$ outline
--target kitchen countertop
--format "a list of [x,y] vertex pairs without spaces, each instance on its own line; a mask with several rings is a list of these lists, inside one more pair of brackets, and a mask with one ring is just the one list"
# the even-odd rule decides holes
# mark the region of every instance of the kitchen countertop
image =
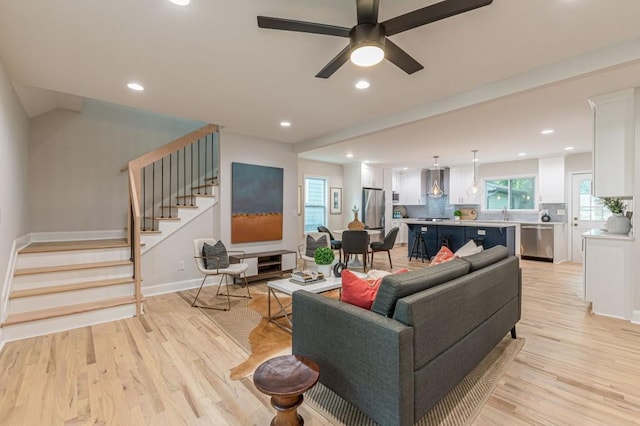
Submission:
[[456,221],[452,220],[436,221],[426,221],[415,218],[396,218],[392,220],[399,220],[409,224],[424,224],[439,225],[437,224],[460,226],[484,226],[501,227],[506,226],[529,225],[565,225],[567,222],[550,222],[518,221],[514,220],[512,221],[490,220],[466,220]]
[[628,234],[613,234],[604,229],[592,229],[583,233],[582,236],[586,238],[603,239],[616,240],[631,241],[635,240],[633,236]]

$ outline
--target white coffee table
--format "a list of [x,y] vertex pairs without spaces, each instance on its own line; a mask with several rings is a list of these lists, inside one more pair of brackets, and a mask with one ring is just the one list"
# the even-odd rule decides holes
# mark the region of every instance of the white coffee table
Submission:
[[[342,285],[341,278],[331,276],[320,282],[305,284],[300,284],[292,282],[287,278],[274,281],[268,281],[268,319],[277,326],[287,331],[291,332],[292,322],[291,313],[286,310],[292,306],[292,301],[284,306],[277,293],[283,293],[290,296],[296,291],[303,290],[318,294],[337,289],[341,289]],[[272,294],[279,307],[279,311],[272,315],[271,306],[271,298]],[[289,324],[289,328],[275,320],[285,318]]]

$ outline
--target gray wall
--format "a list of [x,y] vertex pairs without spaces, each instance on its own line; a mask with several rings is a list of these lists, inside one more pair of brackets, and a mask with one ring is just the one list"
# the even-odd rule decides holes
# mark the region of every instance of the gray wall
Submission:
[[60,110],[53,110],[31,120],[29,143],[29,184],[27,192],[29,209],[29,227],[31,232],[53,232],[99,230],[121,230],[126,227],[128,204],[127,174],[120,171],[127,165],[128,161],[201,127],[202,123],[184,120],[98,101],[86,100],[82,113]]
[[1,62],[0,63],[0,286],[5,280],[13,241],[27,232],[27,208],[26,195],[28,191],[28,177],[27,173],[28,165],[28,146],[29,126],[28,117],[24,111]]

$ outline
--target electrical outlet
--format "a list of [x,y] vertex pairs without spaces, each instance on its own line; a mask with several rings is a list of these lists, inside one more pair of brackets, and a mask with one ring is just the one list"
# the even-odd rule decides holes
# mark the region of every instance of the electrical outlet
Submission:
[[557,213],[559,216],[564,216],[566,213],[565,209],[559,209],[558,208]]
[[178,263],[178,270],[184,270],[185,268],[184,260],[179,260]]

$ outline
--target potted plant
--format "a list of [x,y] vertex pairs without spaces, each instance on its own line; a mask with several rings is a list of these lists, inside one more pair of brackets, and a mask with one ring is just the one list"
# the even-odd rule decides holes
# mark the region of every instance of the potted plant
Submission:
[[460,210],[456,210],[453,212],[454,218],[454,220],[458,221],[461,220],[462,212]]
[[604,197],[600,199],[600,203],[608,209],[612,213],[611,217],[607,219],[606,228],[610,233],[621,234],[627,234],[631,228],[631,223],[629,218],[624,215],[624,213],[626,206],[624,202],[621,198],[613,197]]
[[332,249],[328,247],[320,247],[315,250],[314,256],[314,261],[318,267],[318,272],[322,272],[324,274],[325,278],[330,276],[331,266],[335,258],[335,255]]

